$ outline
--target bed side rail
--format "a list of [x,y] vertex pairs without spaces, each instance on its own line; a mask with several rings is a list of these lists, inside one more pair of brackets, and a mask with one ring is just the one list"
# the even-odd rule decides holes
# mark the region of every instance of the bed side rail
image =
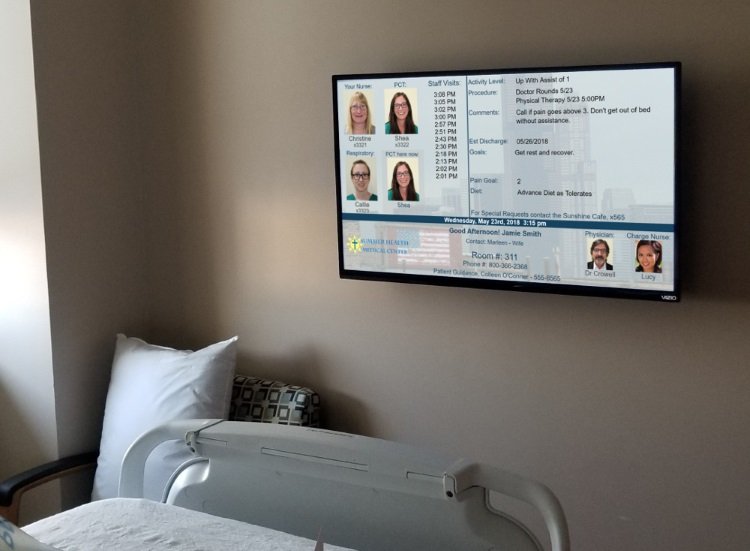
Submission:
[[444,489],[448,498],[455,499],[463,492],[472,487],[480,487],[499,492],[527,503],[535,507],[542,516],[550,536],[553,551],[570,551],[570,542],[566,518],[560,502],[552,491],[547,487],[540,483],[488,465],[460,460],[447,471],[444,477]]
[[[120,497],[142,497],[145,461],[151,451],[163,441],[182,438],[195,455],[193,463],[171,479],[168,502],[303,535],[316,533],[320,526],[326,526],[335,544],[353,547],[367,540],[362,549],[438,549],[434,546],[396,546],[409,526],[393,509],[404,506],[403,514],[411,516],[407,511],[422,511],[414,516],[418,521],[414,542],[432,539],[436,520],[445,513],[445,526],[451,526],[456,517],[463,518],[447,536],[463,541],[457,534],[464,530],[484,541],[511,541],[505,531],[523,530],[535,549],[542,547],[523,524],[492,507],[488,497],[493,491],[531,504],[544,519],[553,551],[570,551],[569,536],[564,512],[558,500],[546,486],[491,466],[468,461],[403,444],[363,436],[316,429],[214,420],[190,420],[171,423],[144,433],[125,454],[120,482]],[[365,539],[358,530],[345,526],[357,509],[369,506],[357,518],[374,524]],[[400,532],[399,536],[386,541],[383,526]],[[285,507],[291,508],[286,514],[272,515],[269,511],[280,511]],[[281,495],[303,498],[283,501]],[[520,542],[514,549],[532,549]],[[489,519],[502,516],[509,524]],[[250,485],[251,492],[241,490],[244,483]],[[264,499],[247,499],[246,495],[260,496]],[[373,538],[385,538],[377,544]]]
[[219,419],[207,419],[205,420],[178,420],[159,426],[144,433],[128,448],[123,459],[120,475],[118,497],[142,498],[144,494],[144,479],[146,460],[154,449],[163,442],[170,440],[179,440],[184,439],[189,442],[193,434],[223,421]]

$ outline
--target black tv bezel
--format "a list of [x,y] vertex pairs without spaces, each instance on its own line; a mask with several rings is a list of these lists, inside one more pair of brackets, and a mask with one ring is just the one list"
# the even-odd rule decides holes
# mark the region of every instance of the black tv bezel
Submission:
[[[336,184],[337,235],[339,278],[349,280],[374,281],[440,286],[582,296],[673,302],[681,302],[680,244],[681,124],[681,81],[682,63],[677,61],[586,65],[499,68],[493,69],[406,71],[336,74],[332,75],[333,125]],[[343,208],[341,162],[340,156],[338,82],[342,80],[441,77],[536,73],[654,69],[665,68],[674,70],[674,176],[673,194],[674,202],[674,228],[673,291],[668,291],[615,287],[527,282],[519,283],[510,281],[431,275],[406,274],[390,272],[345,269],[343,249],[344,243],[342,212]]]

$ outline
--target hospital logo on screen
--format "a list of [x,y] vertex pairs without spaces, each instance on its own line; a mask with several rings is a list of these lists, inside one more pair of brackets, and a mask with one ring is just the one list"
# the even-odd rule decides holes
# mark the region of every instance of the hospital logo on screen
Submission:
[[348,238],[347,243],[348,250],[353,253],[358,253],[362,251],[362,242],[358,236],[354,235]]

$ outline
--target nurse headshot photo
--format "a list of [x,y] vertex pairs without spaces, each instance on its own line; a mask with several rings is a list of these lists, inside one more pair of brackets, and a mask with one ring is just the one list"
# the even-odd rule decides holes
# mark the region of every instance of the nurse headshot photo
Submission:
[[661,273],[662,269],[662,246],[659,241],[643,240],[639,240],[636,246],[636,261],[637,265],[635,269],[636,272],[653,273]]
[[396,92],[391,99],[388,120],[385,125],[385,134],[418,134],[418,128],[414,121],[414,116],[411,103],[405,92]]
[[388,192],[388,199],[398,201],[419,201],[419,195],[416,190],[416,187],[412,170],[409,164],[403,160],[395,164],[390,188]]
[[347,134],[375,134],[375,127],[372,123],[372,118],[369,103],[365,94],[358,91],[352,94],[348,103],[348,114],[346,130]]
[[371,181],[371,171],[369,165],[363,160],[355,160],[351,167],[350,173],[351,181],[355,191],[347,196],[347,200],[374,201],[378,199],[377,195],[369,191],[369,185]]

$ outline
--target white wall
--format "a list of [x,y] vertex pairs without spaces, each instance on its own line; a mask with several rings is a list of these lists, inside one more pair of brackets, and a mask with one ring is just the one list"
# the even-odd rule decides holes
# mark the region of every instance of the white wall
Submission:
[[[54,242],[54,265],[50,266],[52,301],[64,304],[56,319],[71,322],[63,369],[78,381],[92,380],[96,400],[74,385],[58,395],[75,418],[87,417],[106,384],[109,333],[118,323],[164,344],[193,347],[236,333],[240,335],[240,370],[312,385],[323,395],[328,426],[451,450],[507,467],[545,482],[559,495],[569,516],[574,548],[581,551],[745,549],[750,538],[745,487],[750,475],[750,372],[747,368],[750,291],[746,284],[750,161],[750,130],[746,122],[750,9],[745,2],[706,3],[698,1],[385,1],[366,6],[346,1],[99,2],[33,2],[45,200],[47,223],[65,230]],[[330,74],[350,72],[636,62],[675,59],[684,62],[683,303],[673,304],[340,281],[337,270]],[[93,306],[77,311],[86,297],[75,266],[84,266],[85,283],[97,289]],[[74,441],[96,437],[89,426]],[[87,403],[75,414],[77,399]]]
[[31,465],[57,457],[57,431],[54,396],[51,341],[37,125],[34,84],[30,8],[27,1],[0,2],[0,145],[0,456],[0,479]]

